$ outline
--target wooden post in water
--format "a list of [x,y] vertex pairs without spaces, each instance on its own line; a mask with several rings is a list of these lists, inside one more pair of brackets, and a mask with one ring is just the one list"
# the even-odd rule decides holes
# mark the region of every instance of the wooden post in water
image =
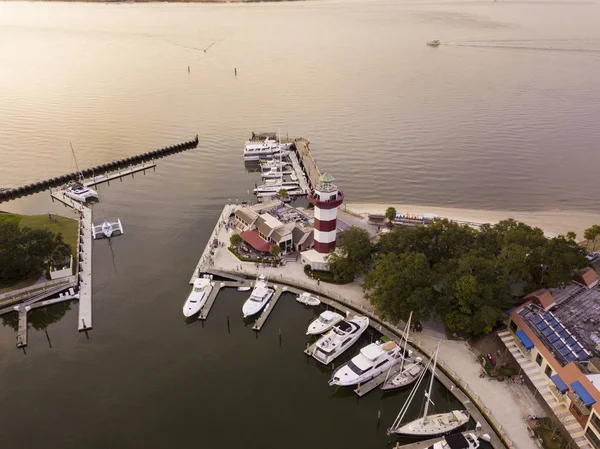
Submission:
[[282,331],[280,327],[279,329],[279,345],[281,348],[282,344]]

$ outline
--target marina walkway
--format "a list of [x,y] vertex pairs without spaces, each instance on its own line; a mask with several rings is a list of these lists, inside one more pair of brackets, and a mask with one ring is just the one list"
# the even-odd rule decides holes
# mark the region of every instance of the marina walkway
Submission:
[[252,329],[256,331],[260,331],[279,300],[282,294],[287,291],[287,287],[283,287],[274,285],[275,292],[273,296],[269,301],[263,310],[261,315],[257,319],[254,324]]
[[[360,397],[361,397],[380,386],[388,377],[392,378],[393,377],[400,372],[401,366],[402,364],[398,363],[393,366],[391,370],[384,372],[367,382],[363,384],[358,384],[357,388],[353,391]],[[409,363],[408,361],[404,363]]]
[[317,166],[316,161],[312,155],[309,148],[310,141],[302,139],[295,142],[296,147],[298,154],[299,159],[307,174],[312,187],[316,186],[321,175],[321,173]]
[[311,191],[307,181],[306,176],[294,151],[290,151],[288,155],[298,179],[299,184],[303,194],[307,194]]
[[[393,449],[424,449],[428,448],[432,446],[436,443],[443,440],[443,437],[434,438],[404,445],[396,445]],[[480,432],[472,431],[466,431],[461,433],[465,436],[468,434],[472,433],[479,437]]]
[[78,268],[77,273],[79,284],[79,304],[78,327],[79,331],[90,329],[92,328],[92,229],[93,225],[92,220],[92,210],[84,205],[71,199],[65,195],[64,191],[56,191],[51,194],[51,196],[71,208],[80,213],[78,260]]
[[85,187],[90,187],[99,184],[112,181],[110,180],[121,179],[125,176],[131,175],[132,177],[135,173],[143,171],[144,172],[149,169],[155,169],[156,164],[152,162],[148,163],[144,163],[139,165],[132,166],[128,168],[106,174],[95,176],[89,181],[84,183]]
[[27,345],[27,311],[25,306],[21,306],[18,311],[18,320],[17,343],[17,347],[23,347]]

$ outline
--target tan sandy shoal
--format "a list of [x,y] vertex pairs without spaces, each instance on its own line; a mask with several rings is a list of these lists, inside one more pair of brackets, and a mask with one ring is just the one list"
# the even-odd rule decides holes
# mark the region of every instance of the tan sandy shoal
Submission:
[[509,218],[524,222],[531,226],[541,228],[549,236],[563,235],[570,231],[577,232],[577,240],[583,240],[583,231],[595,224],[600,224],[600,213],[595,213],[582,211],[560,210],[534,211],[521,211],[483,210],[400,204],[366,203],[346,203],[347,210],[359,214],[383,214],[388,207],[394,207],[398,213],[407,213],[415,215],[424,214],[431,214],[457,221],[480,223],[496,223],[504,219]]

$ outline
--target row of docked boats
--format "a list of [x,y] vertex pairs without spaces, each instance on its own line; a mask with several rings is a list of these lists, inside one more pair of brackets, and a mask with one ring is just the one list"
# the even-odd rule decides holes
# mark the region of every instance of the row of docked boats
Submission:
[[246,142],[243,153],[244,157],[244,160],[250,162],[268,158],[286,151],[290,150],[292,144],[288,143],[281,143],[274,139],[268,137],[260,140],[250,140]]

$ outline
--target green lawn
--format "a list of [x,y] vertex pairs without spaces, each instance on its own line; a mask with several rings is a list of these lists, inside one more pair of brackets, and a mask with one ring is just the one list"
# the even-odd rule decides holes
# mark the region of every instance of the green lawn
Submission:
[[66,243],[70,245],[74,258],[76,258],[78,231],[78,222],[77,220],[56,215],[52,215],[53,219],[51,222],[47,214],[35,215],[24,215],[12,214],[0,212],[0,220],[7,220],[19,223],[21,228],[28,227],[34,229],[47,229],[54,233],[62,233]]

